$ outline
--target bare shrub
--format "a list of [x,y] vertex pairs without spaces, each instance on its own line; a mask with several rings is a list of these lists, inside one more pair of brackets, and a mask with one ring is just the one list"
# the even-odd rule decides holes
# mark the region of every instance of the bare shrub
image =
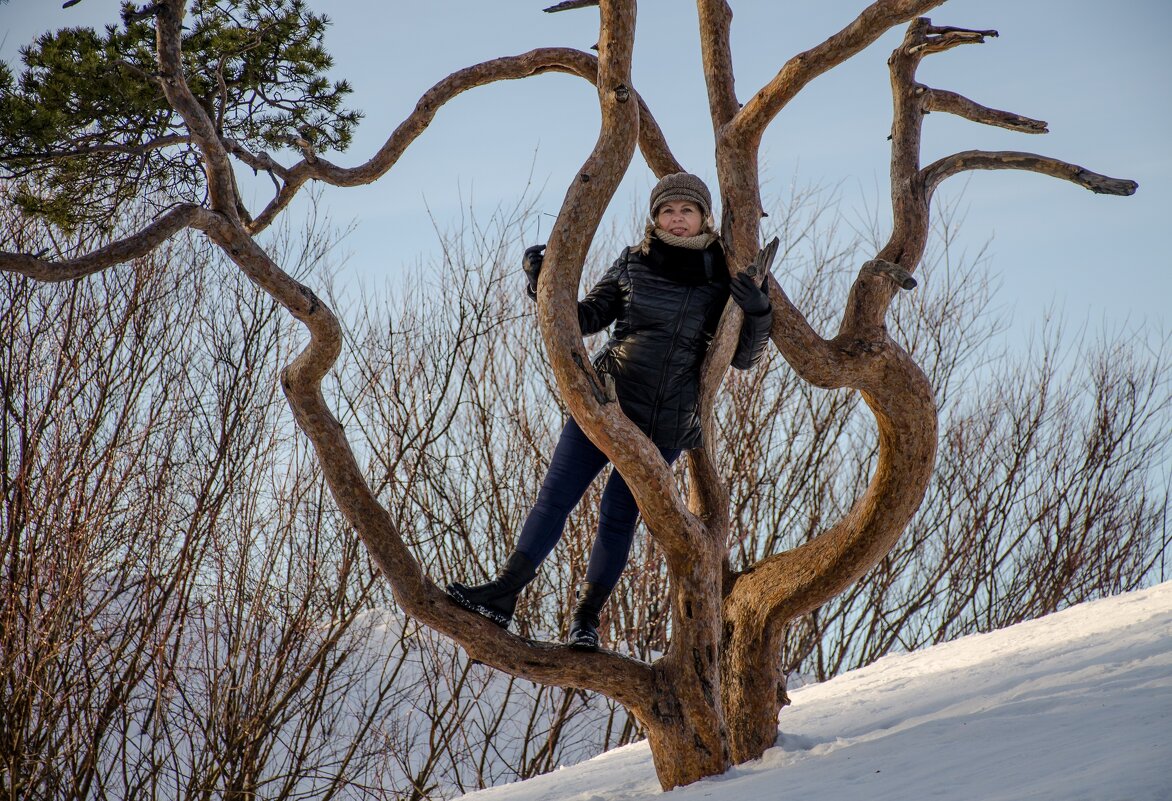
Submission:
[[[209,787],[223,798],[435,797],[530,776],[601,749],[607,708],[595,699],[502,676],[470,662],[449,642],[399,615],[360,543],[330,503],[315,458],[293,431],[275,377],[297,339],[270,299],[188,240],[57,292],[5,273],[0,374],[4,389],[2,490],[0,748],[4,796],[26,798],[204,797]],[[305,230],[275,243],[306,269],[326,270],[331,242],[311,219]],[[452,483],[447,514],[466,528],[478,514],[516,517],[525,500],[504,495],[487,504],[471,503]],[[466,363],[457,375],[461,410],[470,407],[489,428],[506,387],[469,383]],[[441,476],[430,452],[391,505],[406,522],[419,507],[418,479]],[[393,428],[430,446],[450,435],[435,415],[395,421]],[[420,547],[442,568],[455,551],[441,538]],[[524,462],[516,457],[477,488],[509,480]],[[379,388],[370,395],[406,414],[405,396]],[[445,359],[450,340],[430,338],[434,358]],[[338,393],[361,395],[365,390],[342,381]],[[27,237],[10,219],[4,236]],[[487,311],[467,306],[470,313],[484,326]]]

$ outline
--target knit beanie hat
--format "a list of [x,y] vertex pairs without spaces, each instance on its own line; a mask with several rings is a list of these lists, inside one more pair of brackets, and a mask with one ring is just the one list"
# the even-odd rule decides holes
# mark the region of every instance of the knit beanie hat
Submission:
[[660,206],[670,201],[685,201],[695,203],[700,209],[702,216],[706,218],[711,215],[712,203],[709,189],[699,177],[685,172],[680,172],[664,176],[652,190],[650,202],[650,212],[653,218]]

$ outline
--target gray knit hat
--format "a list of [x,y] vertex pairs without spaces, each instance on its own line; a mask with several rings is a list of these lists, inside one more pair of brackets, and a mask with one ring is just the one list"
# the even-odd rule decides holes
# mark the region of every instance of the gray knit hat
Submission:
[[699,177],[685,172],[679,172],[665,176],[660,180],[651,192],[650,211],[653,218],[658,208],[669,201],[685,201],[697,204],[700,208],[703,217],[708,218],[711,214],[712,204],[710,190]]

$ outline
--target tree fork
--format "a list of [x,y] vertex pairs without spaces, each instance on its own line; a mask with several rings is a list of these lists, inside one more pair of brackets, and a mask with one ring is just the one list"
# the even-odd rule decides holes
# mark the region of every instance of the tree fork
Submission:
[[877,421],[879,458],[869,486],[841,521],[806,544],[763,560],[740,574],[725,601],[725,635],[726,705],[736,762],[758,757],[775,742],[778,714],[788,699],[778,663],[781,638],[789,622],[816,609],[860,578],[890,550],[920,505],[932,473],[936,447],[936,409],[930,385],[920,369],[896,344],[888,342],[861,349],[855,358],[863,362],[859,389]]

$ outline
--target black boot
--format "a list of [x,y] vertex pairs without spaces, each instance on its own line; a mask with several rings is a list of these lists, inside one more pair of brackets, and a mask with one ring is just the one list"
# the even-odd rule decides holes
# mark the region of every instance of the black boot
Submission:
[[576,650],[597,651],[599,644],[599,635],[597,629],[600,623],[600,612],[609,597],[612,588],[593,583],[584,583],[578,594],[578,602],[572,616],[567,644]]
[[484,616],[503,628],[507,628],[511,622],[519,593],[535,577],[537,568],[524,554],[514,550],[510,555],[496,578],[487,583],[470,587],[458,582],[447,585],[446,593],[455,602],[464,608]]

